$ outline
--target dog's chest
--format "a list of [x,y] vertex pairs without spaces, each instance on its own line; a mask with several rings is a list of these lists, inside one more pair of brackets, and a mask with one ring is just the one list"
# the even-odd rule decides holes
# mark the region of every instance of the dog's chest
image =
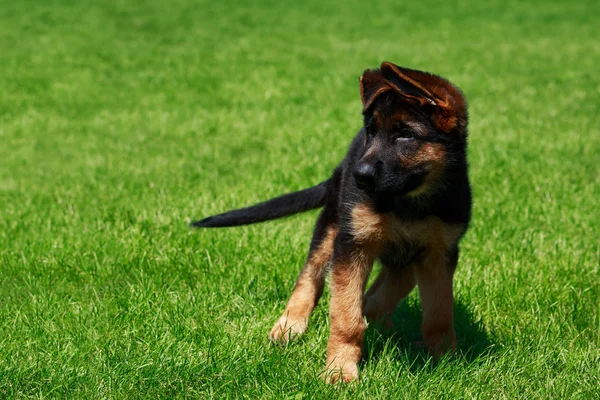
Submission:
[[447,249],[456,244],[464,231],[464,226],[446,224],[439,217],[431,216],[416,220],[404,220],[396,217],[390,213],[381,214],[374,211],[367,204],[359,204],[353,209],[351,217],[351,224],[354,240],[359,244],[375,249],[380,253],[392,250],[396,254],[413,255],[416,250],[426,248]]

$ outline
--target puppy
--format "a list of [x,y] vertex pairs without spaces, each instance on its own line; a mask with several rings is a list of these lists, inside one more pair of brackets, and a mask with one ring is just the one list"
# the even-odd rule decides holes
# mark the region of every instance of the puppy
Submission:
[[[330,335],[327,348],[326,379],[330,382],[356,380],[359,374],[357,365],[360,361],[366,324],[363,318],[391,323],[390,316],[397,305],[418,284],[423,314],[421,330],[424,342],[434,358],[456,346],[453,318],[453,276],[459,256],[459,241],[467,229],[471,212],[471,196],[466,155],[467,139],[467,104],[460,90],[441,77],[383,62],[379,69],[366,70],[360,79],[360,93],[363,106],[364,126],[354,139],[345,158],[329,179],[311,188],[279,197],[254,206],[224,213],[191,223],[195,227],[229,227],[265,221],[324,206],[318,218],[306,262],[284,311],[269,333],[270,340],[283,343],[305,332],[310,315],[322,294],[327,272],[331,271]],[[372,286],[364,293],[368,277],[376,260],[384,266]]]

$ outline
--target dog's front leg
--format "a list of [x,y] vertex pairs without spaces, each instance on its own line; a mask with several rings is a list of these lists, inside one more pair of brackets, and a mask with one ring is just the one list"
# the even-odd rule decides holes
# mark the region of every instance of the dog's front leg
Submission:
[[[338,230],[333,226],[324,226],[325,235],[319,237],[319,228],[317,227],[313,241],[319,243],[310,249],[307,261],[298,279],[294,290],[287,304],[286,309],[270,331],[269,338],[272,342],[279,342],[286,343],[291,339],[301,335],[306,331],[309,317],[321,296],[323,291],[328,264],[332,257],[334,241]],[[317,225],[323,223],[320,218]]]
[[366,283],[374,262],[374,256],[362,248],[355,248],[349,252],[342,252],[334,257],[331,275],[331,291],[332,295],[330,308],[331,328],[327,351],[327,366],[326,378],[328,382],[333,383],[341,379],[347,383],[358,378],[358,363],[361,357],[366,324],[363,318],[362,311],[363,295]]

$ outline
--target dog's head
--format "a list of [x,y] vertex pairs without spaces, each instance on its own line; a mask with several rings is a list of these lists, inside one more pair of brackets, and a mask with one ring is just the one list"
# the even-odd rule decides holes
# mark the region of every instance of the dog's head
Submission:
[[364,108],[365,140],[364,152],[357,163],[353,172],[358,187],[371,194],[396,194],[414,197],[431,193],[443,185],[445,175],[465,152],[467,131],[467,109],[466,102],[461,92],[445,79],[429,73],[403,68],[384,61],[380,69],[366,70],[360,79],[360,92]]

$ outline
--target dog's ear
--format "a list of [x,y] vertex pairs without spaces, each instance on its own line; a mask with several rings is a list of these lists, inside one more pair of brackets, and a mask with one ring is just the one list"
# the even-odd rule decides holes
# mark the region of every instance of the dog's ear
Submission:
[[385,92],[393,90],[392,88],[383,76],[380,70],[365,70],[363,74],[360,78],[360,93],[363,106],[363,114],[366,113],[370,106],[371,106],[378,96]]
[[388,62],[383,62],[381,65],[381,70],[384,77],[391,82],[393,88],[400,94],[408,99],[416,101],[423,107],[425,104],[436,105],[436,103],[431,92],[422,84],[414,73],[415,71],[400,67]]
[[460,135],[466,135],[467,115],[466,102],[461,92],[448,81],[438,76],[424,72],[404,68],[385,61],[381,66],[382,74],[392,88],[406,99],[428,109],[435,127],[445,133],[455,132]]

